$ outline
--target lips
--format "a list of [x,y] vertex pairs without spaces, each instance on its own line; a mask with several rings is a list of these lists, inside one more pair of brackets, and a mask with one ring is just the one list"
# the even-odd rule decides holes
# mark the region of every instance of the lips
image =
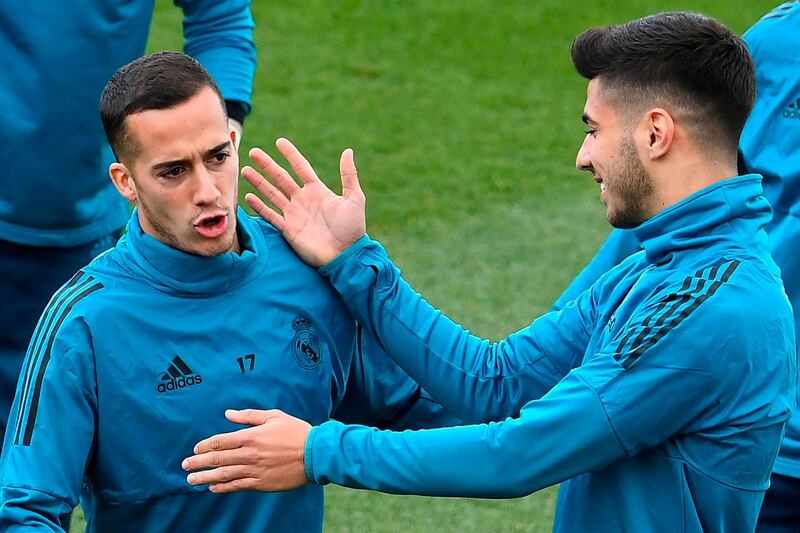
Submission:
[[194,225],[195,230],[202,236],[209,239],[214,239],[223,235],[227,229],[228,221],[227,214],[221,213],[217,214],[207,215],[200,218]]

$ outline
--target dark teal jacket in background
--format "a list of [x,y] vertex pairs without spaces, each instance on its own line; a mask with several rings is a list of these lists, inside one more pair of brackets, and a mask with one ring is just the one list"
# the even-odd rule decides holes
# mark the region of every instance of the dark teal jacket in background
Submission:
[[310,480],[400,493],[501,498],[519,497],[562,481],[554,526],[556,531],[749,532],[753,529],[795,395],[796,370],[794,326],[789,305],[763,229],[771,217],[758,175],[731,178],[702,190],[650,219],[632,231],[643,250],[629,257],[559,311],[549,313],[497,344],[476,338],[431,307],[403,281],[380,245],[365,237],[322,269],[360,322],[373,331],[399,365],[447,409],[472,426],[399,433],[327,422],[313,429],[306,445],[306,472]]
[[[0,159],[4,162],[0,177],[0,240],[35,246],[77,246],[121,230],[129,216],[129,205],[117,192],[109,179],[108,166],[115,160],[104,134],[97,106],[103,87],[118,68],[144,54],[155,0],[5,0],[0,12]],[[250,108],[256,57],[249,0],[174,0],[184,11],[184,51],[201,62],[214,78],[227,102],[236,102],[246,113]]]
[[54,296],[36,328],[19,382],[0,461],[0,530],[6,532],[38,530],[60,531],[57,518],[77,504],[80,492],[89,532],[208,532],[321,531],[323,512],[323,488],[315,485],[275,495],[250,491],[222,496],[187,484],[181,462],[200,439],[239,428],[223,418],[225,408],[280,409],[319,425],[333,416],[341,420],[393,428],[428,427],[458,423],[378,349],[373,339],[361,333],[330,285],[294,255],[278,232],[262,221],[253,220],[240,210],[238,220],[243,253],[204,258],[177,251],[142,233],[135,210],[127,232],[115,248],[93,260]]

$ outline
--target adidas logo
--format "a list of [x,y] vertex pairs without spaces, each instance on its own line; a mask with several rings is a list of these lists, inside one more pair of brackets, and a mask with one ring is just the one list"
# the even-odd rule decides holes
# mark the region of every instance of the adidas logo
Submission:
[[202,382],[202,376],[194,373],[177,354],[173,359],[166,372],[162,375],[161,380],[157,387],[158,392],[163,393],[203,383]]
[[796,119],[800,119],[800,98],[797,98],[795,101],[789,104],[782,114],[784,118]]

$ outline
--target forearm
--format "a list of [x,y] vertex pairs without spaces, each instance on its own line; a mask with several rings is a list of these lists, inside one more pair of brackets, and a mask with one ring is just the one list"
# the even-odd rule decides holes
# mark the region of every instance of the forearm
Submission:
[[[249,112],[252,99],[252,90],[256,61],[256,53],[253,35],[254,22],[251,14],[249,0],[229,0],[221,2],[217,0],[176,0],[176,4],[184,10],[184,52],[199,60],[210,73],[219,87],[226,101],[240,102],[244,107],[245,112]],[[241,122],[243,117],[233,116]]]
[[414,381],[383,351],[375,338],[359,326],[357,330],[357,337],[346,381],[346,387],[344,395],[335,407],[332,418],[344,423],[359,424],[385,429],[399,430],[454,426],[464,424],[461,420],[455,417],[434,400]]
[[474,336],[430,305],[405,282],[379,245],[365,237],[320,270],[330,280],[358,321],[376,336],[384,349],[403,369],[449,411],[466,422],[481,422],[501,419],[515,415],[526,402],[542,396],[563,376],[564,370],[558,369],[540,348],[532,331],[521,332],[499,343],[494,344]]
[[34,531],[63,532],[59,520],[60,516],[71,511],[72,507],[66,504],[64,500],[43,492],[28,488],[8,486],[2,486],[0,490],[0,531],[7,532],[29,532]]
[[306,443],[305,461],[307,478],[317,483],[334,483],[346,486],[402,494],[498,498],[519,497],[609,463],[623,456],[624,452],[615,436],[600,402],[594,392],[576,376],[571,375],[560,384],[558,393],[530,404],[523,409],[520,418],[498,423],[419,431],[393,432],[329,422],[313,429]]

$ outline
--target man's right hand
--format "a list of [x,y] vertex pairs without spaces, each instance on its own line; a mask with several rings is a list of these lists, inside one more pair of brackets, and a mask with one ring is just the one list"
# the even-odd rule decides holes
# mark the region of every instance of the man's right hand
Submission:
[[276,141],[276,146],[290,164],[303,186],[298,185],[290,174],[261,149],[255,148],[249,152],[250,158],[263,170],[270,182],[252,167],[243,167],[242,176],[258,190],[274,207],[270,207],[255,194],[249,193],[245,196],[246,202],[263,218],[282,232],[286,240],[300,257],[312,266],[319,267],[329,262],[366,233],[365,211],[365,197],[359,183],[351,149],[345,149],[340,158],[340,170],[342,186],[342,196],[337,195],[320,180],[309,163],[293,144],[286,139],[281,138]]

